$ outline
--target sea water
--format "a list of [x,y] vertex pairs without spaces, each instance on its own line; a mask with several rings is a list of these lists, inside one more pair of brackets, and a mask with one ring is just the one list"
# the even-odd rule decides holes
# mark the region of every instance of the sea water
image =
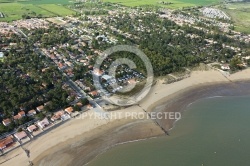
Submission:
[[189,106],[183,114],[182,119],[176,123],[174,128],[170,132],[170,136],[166,136],[148,140],[120,145],[115,147],[100,155],[89,164],[89,166],[250,166],[250,96],[245,97],[218,97],[200,100]]

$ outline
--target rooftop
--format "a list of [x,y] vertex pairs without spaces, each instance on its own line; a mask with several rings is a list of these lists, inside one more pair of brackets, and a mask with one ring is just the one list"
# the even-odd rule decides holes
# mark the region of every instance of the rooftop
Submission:
[[4,55],[3,52],[0,52],[0,58],[3,58]]
[[18,139],[20,140],[28,136],[27,135],[24,131],[20,131],[22,132],[15,133],[14,136]]
[[0,141],[0,149],[4,149],[5,148],[10,144],[13,142],[13,138],[14,137],[10,136],[5,138],[1,140]]
[[27,130],[31,132],[37,129],[37,126],[33,125],[32,125],[28,127],[27,126]]
[[72,113],[73,111],[73,107],[69,107],[64,110],[68,113]]

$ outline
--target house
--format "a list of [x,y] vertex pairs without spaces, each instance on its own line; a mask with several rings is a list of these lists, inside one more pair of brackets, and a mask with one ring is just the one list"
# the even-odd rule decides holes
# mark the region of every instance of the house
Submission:
[[37,126],[33,125],[32,125],[28,127],[27,126],[27,130],[30,132],[32,132],[38,130]]
[[19,132],[18,132],[14,134],[15,138],[17,138],[19,141],[26,138],[27,136],[27,134],[23,131]]
[[25,112],[23,111],[22,111],[17,114],[21,117],[24,117],[25,116]]
[[4,126],[8,126],[11,122],[11,121],[8,117],[6,120],[5,118],[2,122]]
[[0,150],[3,150],[12,144],[14,141],[12,136],[9,136],[1,140],[0,141]]
[[44,111],[44,107],[45,106],[41,105],[37,107],[36,108],[38,112],[40,112]]
[[100,96],[99,95],[98,91],[91,91],[93,92],[89,92],[88,94],[94,97],[96,96]]
[[27,116],[32,116],[36,115],[36,111],[34,109],[29,111],[28,112]]
[[63,114],[61,117],[62,120],[64,121],[70,119],[70,115],[66,114]]
[[101,76],[103,74],[103,70],[102,72],[101,70],[96,68],[96,69],[93,70],[93,74],[95,74],[97,76]]
[[49,125],[50,124],[47,118],[42,119],[44,120],[38,122],[37,125],[42,129]]
[[230,66],[227,64],[225,64],[221,66],[221,69],[224,70],[230,70]]
[[14,116],[13,117],[14,120],[18,120],[22,118],[23,117],[18,114]]
[[24,111],[20,111],[17,115],[13,116],[14,121],[15,120],[18,120],[24,117],[25,116],[25,112]]
[[70,114],[73,112],[73,107],[69,107],[65,109],[65,113],[66,111],[69,115]]
[[54,114],[51,118],[51,119],[53,122],[57,120],[61,119],[62,115],[64,115],[64,111],[60,110],[62,111],[59,111],[55,113]]
[[76,105],[80,108],[83,107],[83,104],[80,102],[79,101]]

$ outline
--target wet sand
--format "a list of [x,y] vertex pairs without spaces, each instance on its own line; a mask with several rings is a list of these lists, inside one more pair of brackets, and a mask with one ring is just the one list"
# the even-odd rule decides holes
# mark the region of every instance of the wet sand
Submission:
[[148,138],[155,136],[159,136],[163,135],[163,132],[149,120],[140,121],[136,122],[129,122],[129,120],[120,120],[120,121],[100,127],[91,132],[85,133],[67,141],[57,145],[44,152],[37,158],[33,161],[35,165],[67,165],[82,166],[90,161],[99,154],[106,151],[109,148],[120,143]]

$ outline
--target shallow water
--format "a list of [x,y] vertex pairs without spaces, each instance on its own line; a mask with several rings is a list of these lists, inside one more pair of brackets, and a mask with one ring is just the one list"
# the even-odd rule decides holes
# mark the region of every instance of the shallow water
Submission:
[[120,145],[99,156],[88,165],[91,166],[151,166],[155,165],[160,166],[218,166],[250,166],[250,96],[246,97],[223,97],[204,99],[197,102],[188,107],[183,115],[181,120],[177,122],[173,130],[170,131],[170,136],[163,137],[137,142]]

